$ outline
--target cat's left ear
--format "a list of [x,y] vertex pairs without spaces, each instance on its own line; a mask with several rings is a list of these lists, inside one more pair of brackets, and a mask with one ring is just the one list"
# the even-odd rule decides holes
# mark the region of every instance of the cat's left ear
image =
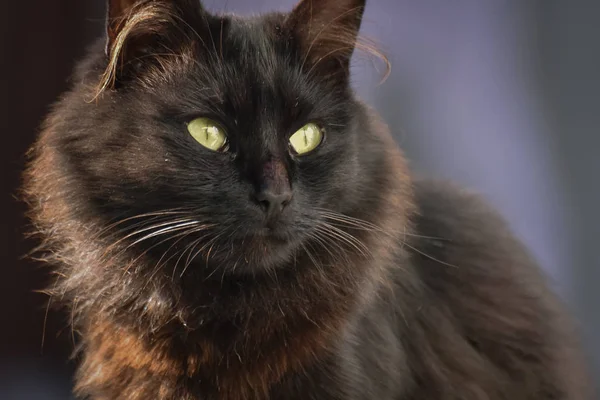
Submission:
[[286,23],[293,31],[308,62],[313,66],[319,65],[324,68],[330,68],[349,73],[349,66],[351,57],[355,49],[365,7],[366,0],[301,0],[289,16]]

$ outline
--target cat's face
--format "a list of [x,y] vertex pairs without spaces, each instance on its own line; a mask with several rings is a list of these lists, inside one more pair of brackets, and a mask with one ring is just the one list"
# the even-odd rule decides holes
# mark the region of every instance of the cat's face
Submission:
[[[323,224],[362,198],[361,141],[366,140],[357,105],[349,89],[348,66],[364,3],[360,1],[322,1],[318,7],[303,1],[291,15],[274,14],[254,19],[211,16],[194,1],[161,1],[163,7],[133,9],[148,20],[132,27],[125,37],[126,21],[109,28],[109,57],[119,62],[108,78],[114,84],[93,101],[67,115],[70,132],[60,145],[77,184],[85,194],[86,207],[112,221],[122,221],[118,231],[143,251],[160,255],[172,249],[174,255],[211,261],[241,270],[276,266],[293,258],[298,249],[306,249],[311,240],[330,241]],[[120,18],[130,5],[122,1],[112,4],[113,18]],[[106,68],[106,61],[99,61],[83,75],[89,77]],[[115,46],[123,38],[125,43],[119,51]]]

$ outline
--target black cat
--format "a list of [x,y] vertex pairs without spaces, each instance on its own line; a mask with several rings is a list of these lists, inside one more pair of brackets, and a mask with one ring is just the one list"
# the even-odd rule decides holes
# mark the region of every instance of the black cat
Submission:
[[80,364],[75,391],[82,399],[216,399],[535,400],[586,400],[585,374],[567,321],[543,281],[534,262],[497,215],[473,195],[446,184],[412,180],[401,153],[378,117],[355,97],[349,86],[349,62],[356,46],[365,0],[304,0],[289,14],[274,13],[252,18],[210,14],[195,0],[110,0],[107,39],[96,45],[76,70],[74,87],[56,104],[31,155],[24,188],[47,262],[56,267],[57,279],[50,293],[69,307],[79,339]]

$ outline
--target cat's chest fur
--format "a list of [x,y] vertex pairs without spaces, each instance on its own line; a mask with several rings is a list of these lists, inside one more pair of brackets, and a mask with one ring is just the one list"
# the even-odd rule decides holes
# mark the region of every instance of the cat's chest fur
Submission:
[[[557,315],[551,298],[538,297],[544,293],[533,265],[516,241],[505,234],[502,222],[477,198],[446,185],[417,182],[416,187],[419,216],[415,220],[415,230],[406,234],[407,242],[397,243],[398,255],[390,261],[394,263],[388,284],[379,286],[368,302],[354,307],[337,326],[333,307],[323,320],[308,308],[299,313],[308,312],[315,319],[280,332],[266,330],[267,325],[276,330],[277,318],[263,326],[260,318],[254,322],[260,335],[254,336],[248,327],[234,340],[227,328],[207,341],[200,340],[201,334],[175,330],[173,336],[143,343],[139,336],[109,329],[104,337],[87,334],[88,341],[99,340],[88,349],[83,371],[88,380],[82,379],[79,384],[90,393],[106,391],[108,398],[143,398],[232,400],[236,399],[409,400],[426,398],[438,400],[529,399],[548,398],[585,399],[577,396],[561,397],[565,393],[583,393],[583,376],[574,353],[565,344],[566,337],[555,327]],[[407,255],[401,250],[407,246],[414,249]],[[91,332],[102,332],[102,327],[94,327]],[[535,294],[537,302],[526,302]],[[96,361],[97,373],[90,369]]]

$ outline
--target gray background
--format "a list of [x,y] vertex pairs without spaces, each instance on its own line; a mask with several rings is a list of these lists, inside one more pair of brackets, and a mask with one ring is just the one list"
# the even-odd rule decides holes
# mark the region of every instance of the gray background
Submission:
[[[597,309],[599,302],[600,255],[596,242],[600,237],[600,186],[597,182],[600,145],[600,1],[458,0],[370,0],[363,25],[363,35],[376,41],[393,62],[392,75],[380,85],[382,65],[359,53],[354,61],[354,83],[361,96],[383,114],[418,174],[451,179],[483,194],[503,213],[519,237],[527,243],[578,320],[595,380],[600,379],[600,321]],[[3,276],[0,286],[0,399],[67,399],[73,364],[67,364],[70,336],[63,316],[50,314],[43,352],[40,347],[44,314],[44,297],[31,291],[43,287],[47,271],[19,258],[32,244],[23,240],[23,206],[13,198],[25,153],[49,104],[63,89],[74,60],[81,55],[86,42],[102,33],[103,1],[62,0],[58,1],[33,0],[26,2],[9,2],[0,6],[0,72],[3,154],[2,228]],[[289,10],[295,0],[230,0],[204,2],[209,9],[250,14],[274,9]]]

